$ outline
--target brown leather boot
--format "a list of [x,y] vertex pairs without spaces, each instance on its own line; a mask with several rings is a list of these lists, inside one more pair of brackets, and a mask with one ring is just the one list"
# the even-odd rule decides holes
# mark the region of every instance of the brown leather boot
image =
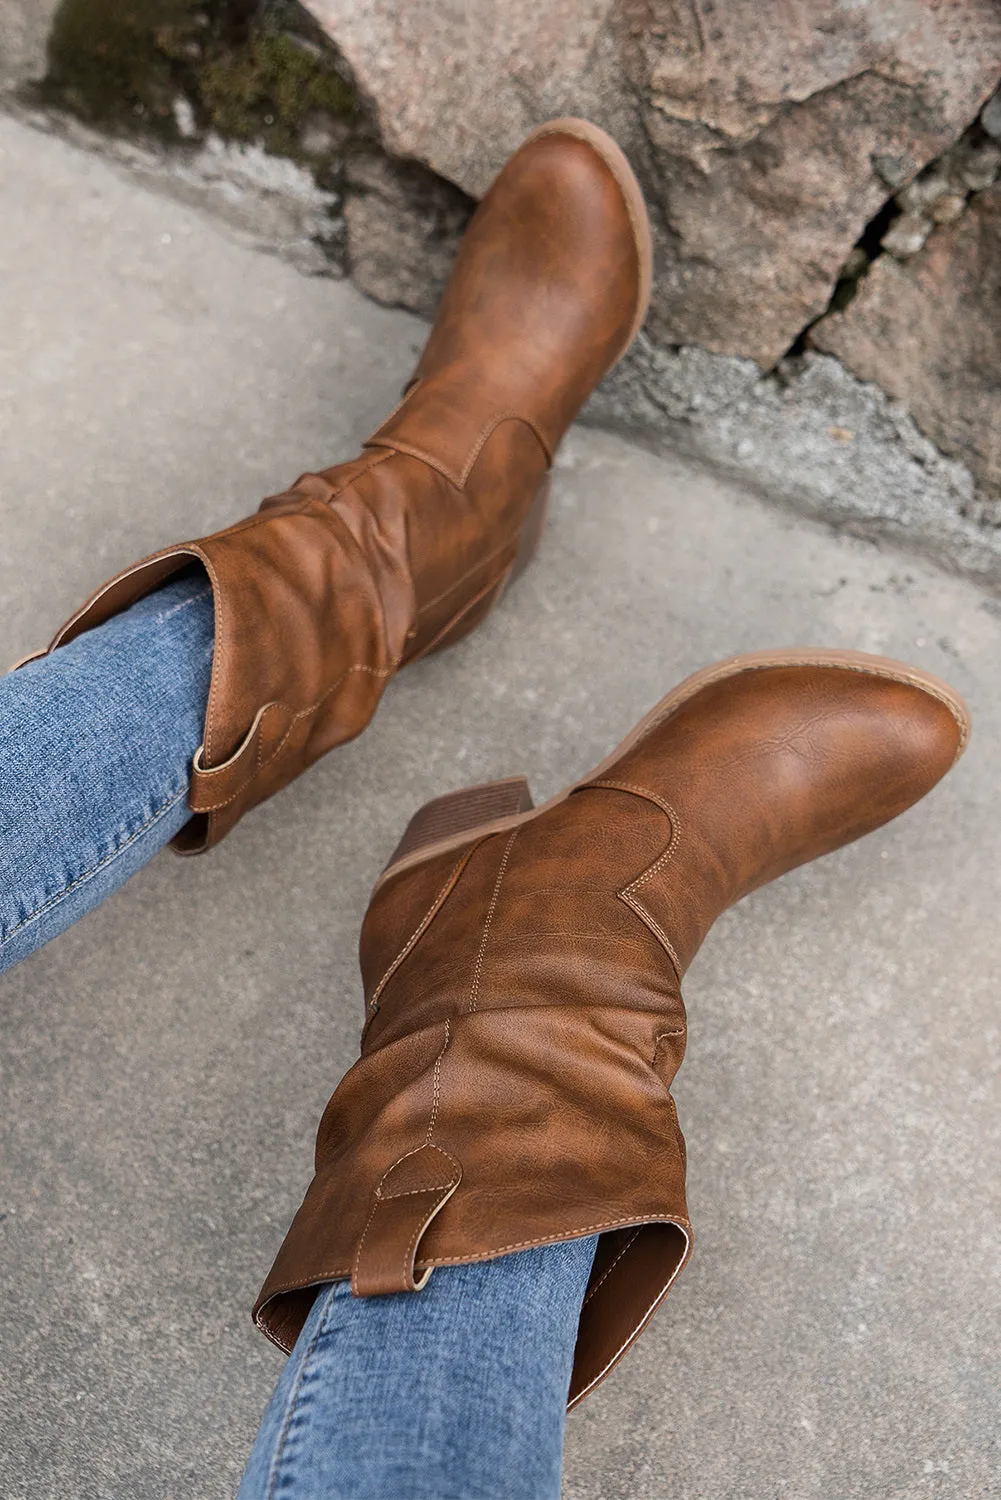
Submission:
[[249,808],[273,794],[328,750],[359,733],[371,718],[387,680],[402,665],[457,640],[480,621],[534,551],[543,523],[549,468],[556,448],[589,393],[626,350],[646,315],[651,271],[650,235],[641,192],[623,154],[606,134],[583,120],[557,120],[536,130],[503,169],[470,223],[429,339],[402,401],[353,461],[299,479],[289,492],[266,500],[255,515],[213,536],[167,548],[119,574],[97,591],[57,633],[51,651],[129,605],[196,560],[212,582],[215,608],[215,656],[202,746],[195,755],[189,801],[194,816],[174,842],[183,852],[198,852],[219,841]]
[[367,1014],[361,1057],[340,1083],[319,1125],[315,1176],[259,1298],[254,1317],[273,1341],[288,1350],[305,1320],[315,1283],[349,1277],[359,1295],[420,1288],[434,1267],[602,1232],[580,1324],[569,1402],[578,1402],[627,1350],[660,1302],[689,1255],[684,1146],[669,1088],[683,1056],[687,1023],[679,983],[717,916],[756,887],[885,823],[923,796],[961,755],[970,729],[967,709],[948,687],[923,673],[884,659],[840,651],[796,650],[739,657],[698,673],[665,698],[593,773],[535,811],[522,779],[452,794],[418,812],[373,894],[360,941]]

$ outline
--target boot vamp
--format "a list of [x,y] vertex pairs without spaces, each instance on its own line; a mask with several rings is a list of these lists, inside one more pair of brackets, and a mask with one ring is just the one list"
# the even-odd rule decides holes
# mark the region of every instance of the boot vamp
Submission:
[[[552,451],[593,388],[621,352],[637,309],[640,275],[636,234],[622,192],[609,167],[592,146],[569,135],[552,134],[530,142],[511,159],[478,208],[463,239],[454,268],[415,374],[422,387],[382,426],[376,440],[412,439],[416,418],[459,469],[490,415],[510,410],[537,426]],[[439,402],[435,387],[447,392],[447,399]]]
[[663,924],[675,943],[682,969],[686,968],[718,914],[746,894],[799,865],[838,848],[884,824],[920,799],[953,764],[959,739],[955,717],[946,704],[914,684],[860,669],[798,665],[747,670],[703,688],[662,723],[654,726],[605,773],[608,778],[642,787],[663,798],[674,810],[678,843],[675,854],[644,887],[640,897],[650,918]]

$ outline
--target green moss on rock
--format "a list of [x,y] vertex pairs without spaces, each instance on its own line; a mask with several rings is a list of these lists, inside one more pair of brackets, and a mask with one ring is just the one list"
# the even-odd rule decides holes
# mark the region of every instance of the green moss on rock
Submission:
[[195,0],[64,0],[54,20],[49,43],[49,68],[41,90],[48,99],[65,104],[88,120],[105,124],[154,127],[174,134],[172,104],[181,87],[180,73],[199,60],[205,31],[203,12]]
[[201,99],[212,127],[228,138],[263,140],[268,149],[285,155],[299,155],[302,125],[308,116],[319,110],[339,118],[353,119],[357,109],[353,91],[333,69],[318,64],[317,57],[294,36],[276,29],[265,19],[241,47],[219,52],[200,71]]
[[352,126],[359,118],[357,95],[339,69],[338,59],[321,31],[299,5],[283,0],[261,5],[255,0],[63,0],[54,22],[49,45],[49,68],[40,90],[48,102],[65,106],[95,124],[175,140],[182,137],[175,101],[187,100],[191,122],[183,134],[199,136],[212,129],[227,139],[258,142],[276,154],[305,159],[301,135],[306,121],[319,115]]

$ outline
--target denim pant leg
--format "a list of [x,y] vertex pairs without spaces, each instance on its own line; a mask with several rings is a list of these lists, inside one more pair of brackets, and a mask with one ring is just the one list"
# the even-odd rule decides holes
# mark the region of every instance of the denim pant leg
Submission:
[[188,820],[187,795],[190,762],[201,740],[210,677],[214,627],[211,587],[203,571],[194,568],[79,639],[0,678],[0,971],[28,955],[103,900],[157,852]]
[[597,1241],[593,1236],[511,1254],[477,1264],[438,1268],[422,1292],[354,1299],[346,1281],[321,1289],[267,1409],[237,1500],[559,1500],[566,1399],[578,1322]]

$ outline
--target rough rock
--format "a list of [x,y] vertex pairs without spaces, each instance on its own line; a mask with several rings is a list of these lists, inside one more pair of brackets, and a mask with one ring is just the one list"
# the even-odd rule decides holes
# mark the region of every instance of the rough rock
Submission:
[[46,46],[52,20],[61,0],[0,0],[0,88],[42,77],[46,66]]
[[811,351],[782,361],[775,371],[764,375],[754,362],[692,348],[666,349],[640,334],[628,356],[598,390],[583,414],[586,421],[620,428],[669,453],[682,452],[756,487],[762,495],[865,538],[927,552],[947,567],[968,574],[995,591],[1001,590],[1001,503],[978,495],[968,467],[945,456],[917,427],[902,402],[890,399],[877,385],[857,379],[834,358]]
[[856,297],[843,311],[826,316],[811,332],[812,344],[839,357],[854,373],[905,402],[919,425],[945,453],[962,458],[988,493],[1001,493],[1001,321],[998,317],[997,290],[1001,276],[1001,187],[995,186],[973,197],[959,220],[936,228],[921,251],[904,265],[885,255],[877,260],[860,283]]
[[450,271],[458,242],[473,206],[461,192],[422,169],[372,154],[361,154],[349,159],[346,169],[345,217],[347,225],[347,260],[351,277],[361,289],[383,303],[401,305],[429,317],[433,314]]
[[780,25],[763,25],[758,0],[735,0],[711,10],[672,0],[517,0],[469,0],[459,8],[432,0],[307,0],[309,8],[338,46],[376,110],[384,143],[395,155],[418,160],[474,196],[480,196],[504,158],[536,122],[565,113],[585,114],[616,134],[640,172],[653,212],[659,266],[649,329],[662,343],[691,343],[772,365],[827,305],[845,257],[888,195],[944,151],[975,118],[1001,76],[1001,10],[994,0],[968,0],[932,8],[922,0],[834,7],[829,0],[786,0]]

